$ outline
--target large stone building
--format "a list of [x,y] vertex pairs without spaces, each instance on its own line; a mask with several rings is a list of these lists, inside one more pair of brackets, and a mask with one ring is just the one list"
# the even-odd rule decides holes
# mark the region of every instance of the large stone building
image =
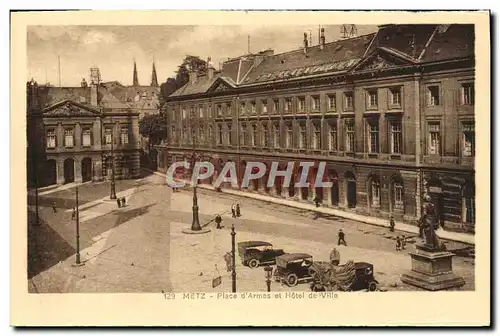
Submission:
[[[211,161],[218,173],[225,162],[235,162],[240,180],[247,161],[280,162],[280,169],[285,169],[287,162],[311,161],[327,163],[326,179],[334,183],[332,188],[298,188],[282,185],[282,180],[277,178],[272,189],[265,187],[266,177],[250,186],[248,192],[257,192],[309,202],[317,195],[324,199],[322,205],[384,218],[392,214],[397,219],[413,224],[420,218],[422,186],[427,183],[438,205],[441,223],[445,229],[473,232],[475,223],[474,116],[474,25],[383,25],[376,33],[326,43],[323,30],[319,45],[310,46],[306,35],[301,49],[278,54],[270,50],[230,59],[217,72],[211,65],[205,76],[192,75],[189,82],[169,97],[167,104],[168,131],[166,144],[160,148],[158,161],[161,171],[173,162],[188,158],[193,154],[193,138],[197,140],[196,147],[197,159]],[[301,173],[296,165],[293,178],[298,182]],[[314,183],[316,171],[315,167],[310,172],[309,181]]]
[[[27,126],[28,146],[27,151],[28,163],[28,184],[39,186],[74,182],[99,181],[111,178],[114,166],[115,179],[136,178],[140,173],[139,117],[139,113],[126,103],[119,100],[105,86],[92,83],[89,86],[84,78],[80,87],[61,87],[39,86],[33,81],[27,83],[27,99],[28,115]],[[99,71],[94,69],[94,75]]]

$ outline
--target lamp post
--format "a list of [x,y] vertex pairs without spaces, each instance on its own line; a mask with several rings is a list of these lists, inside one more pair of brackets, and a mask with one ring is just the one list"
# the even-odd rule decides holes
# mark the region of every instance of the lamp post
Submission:
[[235,237],[236,233],[235,231],[234,224],[233,223],[231,230],[231,240],[232,248],[231,252],[232,262],[232,274],[231,272],[232,280],[232,292],[235,293],[236,291],[236,273],[235,269],[236,265],[235,258]]
[[79,213],[78,194],[78,185],[76,188],[76,264],[79,265],[81,264],[80,257],[80,250],[79,237],[80,239],[79,232]]
[[[193,184],[193,194],[192,217],[192,221],[190,229],[186,229],[182,230],[183,233],[190,234],[201,234],[210,232],[210,229],[201,227],[199,219],[199,211],[197,193],[197,179]],[[194,167],[196,160],[196,129],[195,120],[196,116],[193,110],[190,117],[190,122],[192,130],[193,145],[192,150],[191,176],[193,176],[194,171]]]
[[271,280],[273,269],[272,267],[268,265],[269,266],[264,267],[265,274],[266,278],[267,292],[270,292],[271,290]]
[[110,195],[110,199],[116,199],[115,180],[115,171],[114,144],[114,124],[111,130],[111,151],[112,171],[111,176]]
[[[201,231],[202,229],[199,220],[199,212],[197,194],[197,181],[193,181],[193,202],[192,209],[193,215],[191,229],[193,231]],[[191,171],[191,176],[193,176],[194,171],[194,167],[196,160],[196,139],[195,116],[193,112],[192,119],[192,123],[191,123],[193,130],[193,147]]]

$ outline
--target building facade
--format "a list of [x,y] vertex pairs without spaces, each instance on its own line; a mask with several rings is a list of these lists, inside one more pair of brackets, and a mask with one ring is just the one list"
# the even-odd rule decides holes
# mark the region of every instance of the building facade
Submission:
[[271,189],[266,186],[267,176],[251,185],[248,191],[310,202],[317,196],[323,200],[323,205],[387,219],[391,214],[397,220],[415,224],[421,215],[421,197],[423,184],[428,184],[439,209],[441,223],[445,229],[473,232],[475,220],[474,145],[474,25],[384,25],[376,33],[327,43],[322,30],[319,45],[310,46],[305,35],[302,49],[274,55],[272,49],[228,60],[218,72],[210,66],[206,76],[196,76],[193,72],[188,83],[170,96],[166,105],[168,122],[167,142],[159,148],[158,168],[165,171],[172,162],[191,158],[194,146],[198,160],[213,162],[217,174],[225,162],[235,161],[240,181],[247,161],[260,161],[270,167],[272,162],[279,162],[280,170],[285,170],[288,162],[296,162],[293,181],[297,182],[302,175],[297,162],[310,160],[316,163],[307,176],[309,183],[315,182],[318,162],[326,162],[327,168],[324,178],[334,184],[331,188],[295,188],[292,184],[286,187],[278,177]]
[[28,146],[27,150],[28,164],[28,184],[41,186],[74,182],[99,181],[111,179],[113,172],[116,179],[137,178],[140,173],[140,150],[138,120],[139,114],[110,94],[103,86],[92,84],[89,87],[84,79],[80,88],[38,86],[33,80],[27,84],[28,104]]

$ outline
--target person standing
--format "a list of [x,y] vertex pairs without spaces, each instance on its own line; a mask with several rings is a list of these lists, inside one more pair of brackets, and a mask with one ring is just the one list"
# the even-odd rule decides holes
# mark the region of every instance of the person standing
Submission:
[[390,231],[393,232],[394,232],[395,228],[395,222],[393,217],[391,214],[390,219]]
[[73,221],[76,217],[76,209],[77,208],[73,207],[72,212],[72,219]]
[[402,250],[405,250],[406,248],[406,239],[405,235],[402,235],[401,242],[401,246]]
[[121,203],[120,198],[118,198],[116,199],[118,208],[122,207],[121,206]]
[[315,204],[316,207],[320,207],[321,200],[317,195],[314,200]]
[[343,229],[339,229],[338,236],[338,245],[344,244],[344,246],[347,246],[345,239],[345,235],[343,231],[341,230]]
[[221,229],[221,225],[220,225],[222,221],[222,219],[220,215],[218,213],[215,218],[216,225],[216,229]]
[[238,202],[236,205],[236,215],[237,217],[241,217],[241,215],[240,206]]
[[236,218],[236,211],[234,207],[234,205],[231,206],[232,217],[235,218]]
[[397,236],[396,239],[396,251],[401,251],[401,240],[399,236]]
[[52,208],[54,213],[57,213],[57,206],[55,201],[53,201]]

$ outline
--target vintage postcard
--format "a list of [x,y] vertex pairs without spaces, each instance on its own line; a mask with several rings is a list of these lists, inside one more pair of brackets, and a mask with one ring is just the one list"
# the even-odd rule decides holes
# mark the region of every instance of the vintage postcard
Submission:
[[11,324],[19,326],[122,325],[137,326],[490,326],[490,21],[489,12],[223,12],[132,12],[12,12],[11,142],[12,199],[11,240]]

